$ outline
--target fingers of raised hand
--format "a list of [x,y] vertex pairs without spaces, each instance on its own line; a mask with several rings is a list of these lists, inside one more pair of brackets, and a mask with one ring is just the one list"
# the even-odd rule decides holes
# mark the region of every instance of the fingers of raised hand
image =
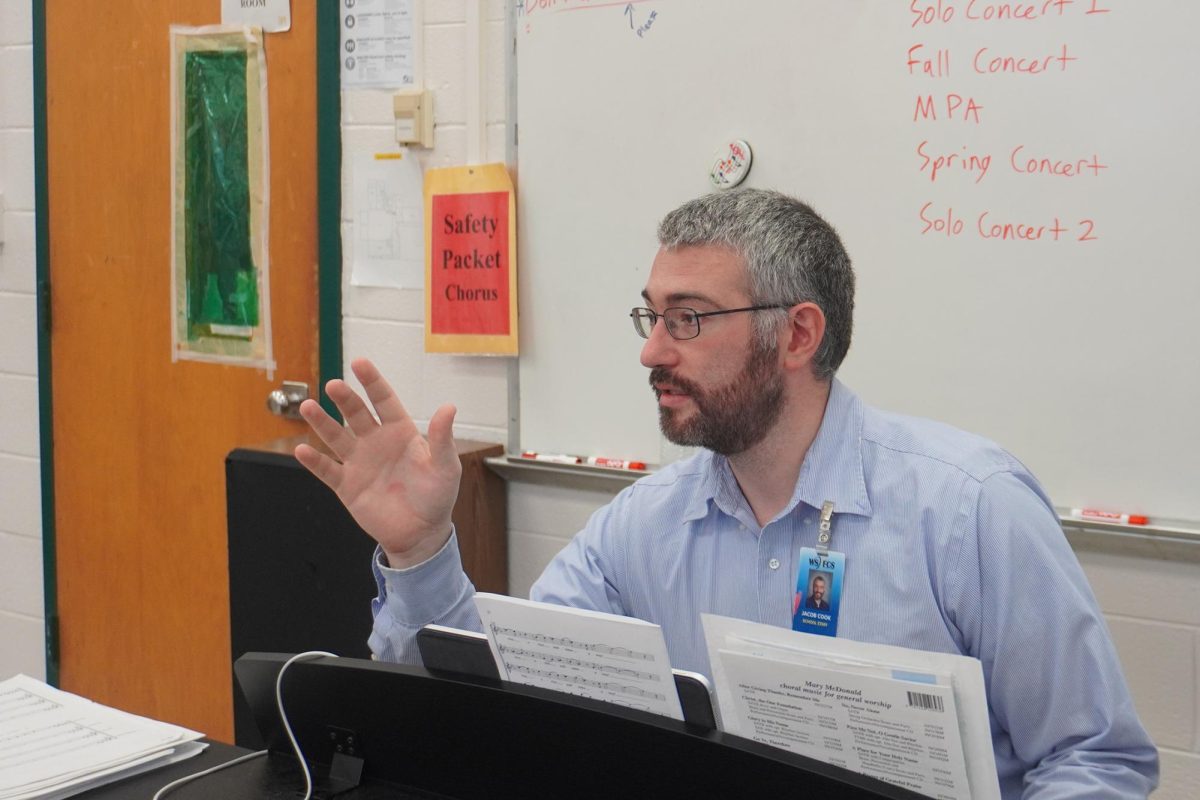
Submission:
[[377,426],[377,421],[361,398],[350,386],[340,379],[335,379],[328,382],[326,386],[326,393],[341,412],[347,424],[354,434],[362,436],[372,432]]
[[298,461],[331,489],[337,493],[342,481],[343,475],[343,468],[341,464],[308,445],[302,444],[296,447],[294,454]]
[[356,438],[340,424],[327,414],[316,401],[310,399],[304,401],[300,407],[301,415],[327,447],[336,455],[338,459],[344,461],[354,448]]
[[408,419],[408,414],[392,388],[372,362],[367,359],[357,359],[351,363],[352,370],[362,385],[376,412],[381,423],[404,421]]
[[431,456],[440,468],[456,468],[460,463],[453,437],[453,423],[456,413],[456,407],[450,404],[446,404],[437,409],[430,421],[428,429],[428,438]]

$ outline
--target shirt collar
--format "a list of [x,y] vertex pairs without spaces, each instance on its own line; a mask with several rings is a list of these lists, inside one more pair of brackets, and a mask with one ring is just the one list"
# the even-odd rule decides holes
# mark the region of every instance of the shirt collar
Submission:
[[833,501],[835,511],[870,516],[872,509],[866,489],[862,453],[862,435],[864,420],[864,408],[861,400],[838,380],[834,378],[821,426],[807,453],[801,469],[792,505],[798,501],[819,509],[825,501]]
[[726,493],[729,482],[734,480],[726,459],[708,450],[704,450],[696,457],[702,478],[688,502],[683,513],[683,522],[691,522],[707,516],[709,509],[709,502]]
[[[864,409],[861,400],[838,380],[834,379],[820,428],[805,457],[792,499],[780,515],[790,513],[799,502],[818,509],[827,501],[833,501],[835,513],[851,513],[870,516],[872,509],[866,490],[861,449]],[[710,499],[728,513],[746,504],[726,458],[705,450],[702,454],[704,478],[684,509],[684,521],[696,520],[708,515]]]

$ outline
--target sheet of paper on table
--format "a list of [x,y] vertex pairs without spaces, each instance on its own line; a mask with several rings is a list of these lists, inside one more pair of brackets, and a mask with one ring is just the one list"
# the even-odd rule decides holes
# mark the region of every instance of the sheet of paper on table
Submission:
[[22,674],[0,682],[0,800],[28,800],[66,797],[92,787],[197,755],[206,747],[200,733],[110,708],[58,689]]

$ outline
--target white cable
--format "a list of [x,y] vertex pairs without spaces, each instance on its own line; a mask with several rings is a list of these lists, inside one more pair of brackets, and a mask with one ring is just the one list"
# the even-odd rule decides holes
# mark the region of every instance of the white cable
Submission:
[[[298,661],[326,656],[337,658],[336,654],[323,651],[307,651],[291,657],[284,664],[277,675],[275,691],[278,711],[285,731],[296,755],[305,778],[306,787],[304,800],[311,800],[313,787],[310,771],[296,740],[284,709],[281,696],[281,685],[283,676],[290,665]],[[181,778],[169,783],[158,790],[151,800],[161,800],[167,793],[188,782],[238,764],[268,754],[267,749],[244,755],[227,762]]]
[[199,772],[188,775],[169,783],[158,790],[151,800],[159,800],[169,792],[182,785],[191,781],[229,767],[267,754],[269,750],[261,750],[237,758]]
[[323,651],[307,651],[291,657],[281,668],[276,681],[276,695],[277,705],[282,723],[304,775],[306,788],[303,800],[311,800],[312,792],[312,781],[310,771],[294,735],[283,706],[281,694],[281,685],[283,676],[288,667],[295,662],[325,656],[337,658],[335,654]]

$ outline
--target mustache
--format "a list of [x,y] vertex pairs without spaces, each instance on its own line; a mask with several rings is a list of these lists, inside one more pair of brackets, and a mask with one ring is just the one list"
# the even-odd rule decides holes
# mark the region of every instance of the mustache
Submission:
[[701,394],[700,387],[692,381],[678,376],[665,367],[656,367],[651,370],[649,377],[649,383],[656,395],[660,394],[655,384],[668,384],[687,394],[696,396]]

